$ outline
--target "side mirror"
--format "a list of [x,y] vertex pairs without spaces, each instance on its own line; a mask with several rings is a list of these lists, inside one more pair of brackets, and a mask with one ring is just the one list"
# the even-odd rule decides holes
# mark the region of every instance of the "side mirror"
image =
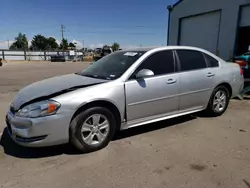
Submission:
[[144,78],[149,77],[154,75],[153,71],[152,71],[148,69],[144,69],[140,70],[136,75],[136,78],[139,79],[140,78]]

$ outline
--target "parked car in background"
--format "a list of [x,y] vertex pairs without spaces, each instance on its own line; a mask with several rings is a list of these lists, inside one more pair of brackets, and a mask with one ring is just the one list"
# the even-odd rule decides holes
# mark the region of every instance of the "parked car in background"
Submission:
[[50,146],[69,142],[83,152],[95,151],[108,145],[117,130],[122,130],[188,114],[203,111],[212,116],[220,116],[226,111],[230,98],[237,96],[243,88],[243,77],[241,68],[236,63],[227,63],[210,52],[199,48],[176,46],[155,48],[141,48],[118,51],[104,57],[87,68],[75,74],[70,74],[47,79],[33,84],[24,88],[18,92],[10,106],[6,119],[7,129],[12,139],[17,143],[24,146],[33,147]]
[[246,52],[248,53],[245,53],[239,56],[234,57],[233,60],[236,63],[242,68],[243,72],[245,78],[249,78],[250,76],[249,63],[250,65],[250,52]]
[[101,50],[100,54],[94,56],[94,61],[97,61],[107,55],[108,55],[113,52],[112,48],[110,47],[103,47]]
[[233,60],[233,61],[237,63],[244,69],[248,69],[248,68],[250,61],[250,52],[246,52],[248,53],[245,53],[239,56],[234,57]]
[[51,62],[65,62],[66,60],[64,55],[51,55]]

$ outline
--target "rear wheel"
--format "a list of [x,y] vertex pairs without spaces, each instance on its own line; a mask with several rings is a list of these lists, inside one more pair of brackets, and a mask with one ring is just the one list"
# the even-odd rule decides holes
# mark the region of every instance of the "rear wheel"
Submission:
[[82,152],[89,152],[101,149],[108,145],[108,144],[112,139],[115,132],[116,123],[114,115],[107,109],[103,107],[92,107],[94,108],[87,109],[87,110],[80,113],[72,120],[70,127],[70,141],[76,148]]
[[230,95],[228,89],[224,86],[218,86],[213,92],[210,98],[210,100],[206,110],[209,115],[214,116],[219,116],[223,114],[226,110],[228,106],[230,98]]

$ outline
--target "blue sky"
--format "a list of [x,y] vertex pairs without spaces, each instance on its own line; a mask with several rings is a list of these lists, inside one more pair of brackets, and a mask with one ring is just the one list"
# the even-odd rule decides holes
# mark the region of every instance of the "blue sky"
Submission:
[[84,45],[95,47],[102,44],[110,44],[117,41],[122,46],[138,46],[165,45],[167,36],[167,28],[168,12],[166,8],[167,5],[175,3],[178,0],[129,0],[125,1],[103,0],[21,0],[1,0],[0,23],[0,43],[8,40],[12,41],[19,32],[24,32],[30,41],[35,34],[41,34],[47,36],[52,36],[60,40],[61,38],[60,27],[61,23],[65,25],[65,36],[69,41],[76,40],[80,42],[84,41]]

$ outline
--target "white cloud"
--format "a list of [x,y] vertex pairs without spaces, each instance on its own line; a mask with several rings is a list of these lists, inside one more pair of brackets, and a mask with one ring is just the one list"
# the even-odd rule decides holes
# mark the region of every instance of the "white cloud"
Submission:
[[97,43],[99,44],[91,44],[90,43],[89,48],[93,49],[97,48],[101,48],[105,45],[101,43]]
[[4,41],[0,42],[0,49],[8,49],[8,46],[12,46],[10,45],[15,41]]
[[70,41],[74,44],[75,44],[75,45],[77,49],[82,49],[83,47],[83,46],[82,42],[78,41],[74,39],[75,40]]
[[136,48],[140,46],[132,45],[125,45],[120,47],[123,49],[127,49]]
[[32,43],[32,40],[28,40],[28,47],[31,47]]

